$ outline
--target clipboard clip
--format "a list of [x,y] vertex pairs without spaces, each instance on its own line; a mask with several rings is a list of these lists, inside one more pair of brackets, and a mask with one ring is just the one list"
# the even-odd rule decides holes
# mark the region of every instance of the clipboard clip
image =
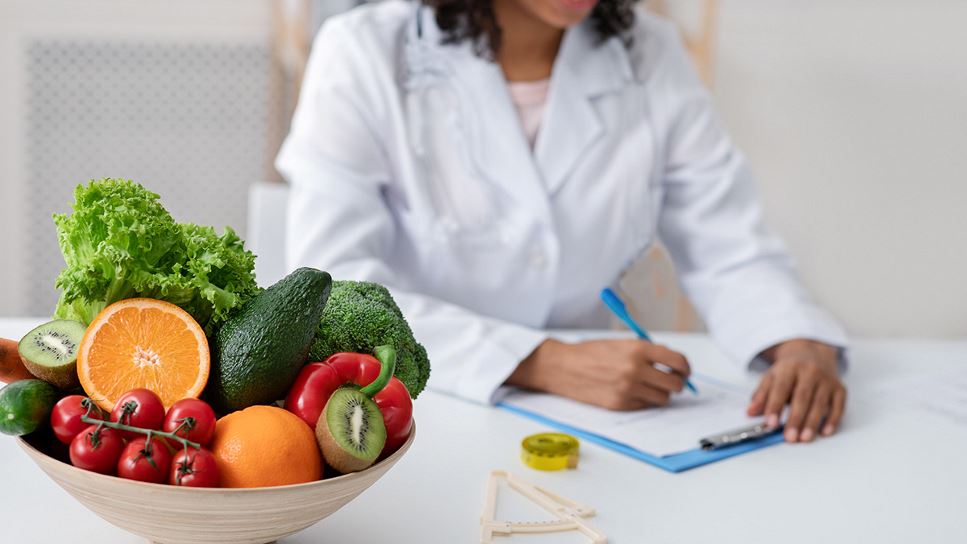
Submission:
[[703,438],[699,442],[701,449],[706,450],[714,450],[758,439],[780,431],[783,426],[771,427],[764,423],[760,423],[749,427],[741,428]]

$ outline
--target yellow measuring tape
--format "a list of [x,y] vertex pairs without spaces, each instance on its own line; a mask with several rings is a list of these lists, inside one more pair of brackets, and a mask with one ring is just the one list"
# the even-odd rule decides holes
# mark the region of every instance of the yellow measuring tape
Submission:
[[541,433],[526,437],[522,442],[521,460],[528,466],[535,469],[551,471],[577,467],[579,452],[579,441],[572,436],[561,433]]

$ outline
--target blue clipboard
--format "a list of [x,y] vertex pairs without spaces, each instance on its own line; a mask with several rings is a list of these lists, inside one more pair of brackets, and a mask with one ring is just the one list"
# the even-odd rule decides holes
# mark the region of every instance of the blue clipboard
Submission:
[[[704,450],[700,448],[666,456],[655,456],[611,439],[551,419],[533,412],[500,402],[497,407],[561,430],[577,437],[650,464],[672,473],[677,473],[739,455],[784,442],[783,434],[779,432],[754,440],[715,450]],[[697,444],[700,437],[696,437]]]

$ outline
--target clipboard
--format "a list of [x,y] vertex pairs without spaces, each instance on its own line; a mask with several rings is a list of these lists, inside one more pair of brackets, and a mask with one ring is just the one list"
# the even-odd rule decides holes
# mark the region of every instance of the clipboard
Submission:
[[[770,434],[760,438],[717,449],[706,450],[699,447],[679,453],[665,456],[656,456],[592,432],[574,427],[533,412],[500,401],[497,407],[557,429],[585,440],[652,465],[672,473],[678,473],[781,443],[785,440],[781,432]],[[697,445],[701,437],[695,437]]]

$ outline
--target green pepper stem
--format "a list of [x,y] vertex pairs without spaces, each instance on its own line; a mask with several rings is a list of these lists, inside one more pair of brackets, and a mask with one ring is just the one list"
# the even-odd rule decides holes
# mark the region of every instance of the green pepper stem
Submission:
[[396,351],[394,347],[390,345],[377,346],[374,350],[374,354],[381,364],[381,369],[377,378],[367,386],[363,387],[360,391],[367,396],[371,398],[378,393],[387,385],[394,374],[396,363]]

